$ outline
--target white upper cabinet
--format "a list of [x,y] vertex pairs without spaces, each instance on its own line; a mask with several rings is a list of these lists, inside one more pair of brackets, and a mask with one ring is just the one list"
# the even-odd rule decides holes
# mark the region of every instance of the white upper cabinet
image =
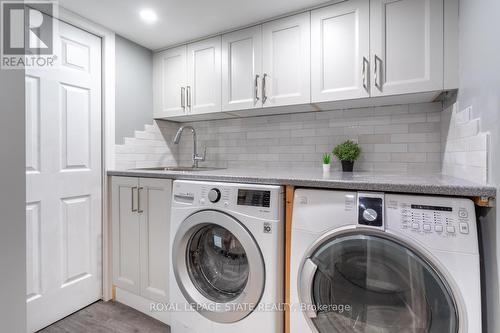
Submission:
[[220,36],[187,45],[187,71],[188,69],[186,92],[186,109],[188,114],[197,114],[217,112],[221,111],[221,36]]
[[423,92],[443,89],[443,0],[370,0],[370,33],[372,72],[371,96],[377,96]]
[[262,103],[260,93],[260,83],[262,67],[262,26],[257,26],[223,35],[222,38],[222,111],[231,111],[245,109],[258,108],[262,107]]
[[262,102],[264,107],[278,106],[310,103],[310,13],[309,12],[269,22],[263,25],[263,62],[262,85]]
[[311,86],[312,102],[321,102],[369,97],[369,33],[369,1],[363,0],[350,0],[327,7],[311,11]]
[[154,58],[154,117],[158,118],[175,116],[185,114],[185,101],[187,74],[186,46],[181,46],[176,48],[167,50],[156,54]]
[[[244,116],[296,112],[333,107],[347,108],[413,102],[427,102],[434,99],[443,90],[457,88],[458,63],[457,56],[458,3],[454,0],[345,0],[321,8],[271,21],[258,25],[161,52],[155,55],[154,66],[155,117],[179,120],[207,119],[234,116]],[[373,100],[369,97],[384,97]]]

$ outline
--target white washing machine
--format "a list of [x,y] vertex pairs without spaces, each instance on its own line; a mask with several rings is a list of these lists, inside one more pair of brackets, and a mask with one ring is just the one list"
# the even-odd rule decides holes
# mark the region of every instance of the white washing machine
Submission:
[[480,265],[474,203],[469,199],[388,194],[298,189],[295,193],[292,230],[291,267],[291,333],[320,332],[407,333],[481,333]]
[[282,331],[284,316],[278,305],[283,302],[283,270],[284,224],[283,220],[284,200],[282,187],[273,186],[186,181],[174,181],[171,224],[172,261],[170,279],[170,287],[171,303],[175,305],[175,310],[171,314],[171,333],[244,332],[274,333]]

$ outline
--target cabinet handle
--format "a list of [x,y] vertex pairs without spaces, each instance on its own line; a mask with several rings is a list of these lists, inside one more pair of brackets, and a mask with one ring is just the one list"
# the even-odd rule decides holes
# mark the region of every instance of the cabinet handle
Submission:
[[181,106],[184,110],[185,108],[185,87],[181,87]]
[[259,99],[258,92],[258,81],[259,75],[257,75],[259,74],[255,75],[254,88],[254,96],[255,102],[259,101],[260,97]]
[[138,205],[137,212],[139,213],[143,213],[143,210],[141,208],[141,202],[140,195],[141,197],[141,192],[143,189],[143,187],[138,187],[137,192],[138,193],[137,198],[137,207]]
[[262,81],[262,101],[263,105],[265,103],[267,99],[266,90],[266,79],[267,75],[268,74],[264,73]]
[[381,92],[382,90],[382,61],[376,54],[374,57],[374,69],[375,81],[375,85]]
[[362,75],[363,85],[364,89],[369,93],[369,87],[368,89],[369,81],[368,77],[369,73],[369,61],[365,58],[367,57],[363,57]]
[[131,190],[131,201],[132,199],[131,206],[131,211],[133,212],[137,212],[138,210],[137,208],[133,208],[135,207],[135,203],[136,201],[134,199],[135,195],[134,197],[134,191],[135,193],[138,188],[136,187],[132,187]]
[[186,87],[186,91],[187,107],[190,108],[191,108],[191,87],[189,86]]

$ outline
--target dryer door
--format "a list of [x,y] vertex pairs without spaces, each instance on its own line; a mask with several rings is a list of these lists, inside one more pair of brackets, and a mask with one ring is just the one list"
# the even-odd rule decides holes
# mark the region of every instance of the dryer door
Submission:
[[174,273],[178,286],[188,302],[194,305],[194,309],[207,318],[215,322],[226,323],[239,321],[251,313],[258,303],[263,293],[265,282],[265,271],[263,258],[257,243],[247,229],[235,218],[219,211],[206,210],[195,213],[183,221],[174,239],[172,260]]
[[459,327],[457,307],[450,287],[432,264],[405,245],[380,232],[380,236],[376,233],[356,234],[344,234],[320,240],[313,248],[310,254],[303,264],[299,281],[299,291],[301,299],[307,306],[305,313],[312,328],[321,333],[331,332],[396,333],[406,332],[411,333],[447,333],[458,332]]

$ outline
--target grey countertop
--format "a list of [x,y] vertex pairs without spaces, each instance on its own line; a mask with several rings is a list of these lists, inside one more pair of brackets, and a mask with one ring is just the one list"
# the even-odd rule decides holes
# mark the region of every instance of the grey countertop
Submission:
[[439,174],[422,174],[418,175],[412,174],[381,172],[362,172],[346,173],[333,171],[325,175],[320,168],[296,169],[262,168],[264,169],[223,169],[207,171],[181,171],[121,170],[108,171],[108,176],[128,176],[137,177],[213,181],[277,185],[291,185],[299,187],[306,187],[391,192],[473,197],[477,196],[496,197],[496,187],[473,183],[468,181]]

